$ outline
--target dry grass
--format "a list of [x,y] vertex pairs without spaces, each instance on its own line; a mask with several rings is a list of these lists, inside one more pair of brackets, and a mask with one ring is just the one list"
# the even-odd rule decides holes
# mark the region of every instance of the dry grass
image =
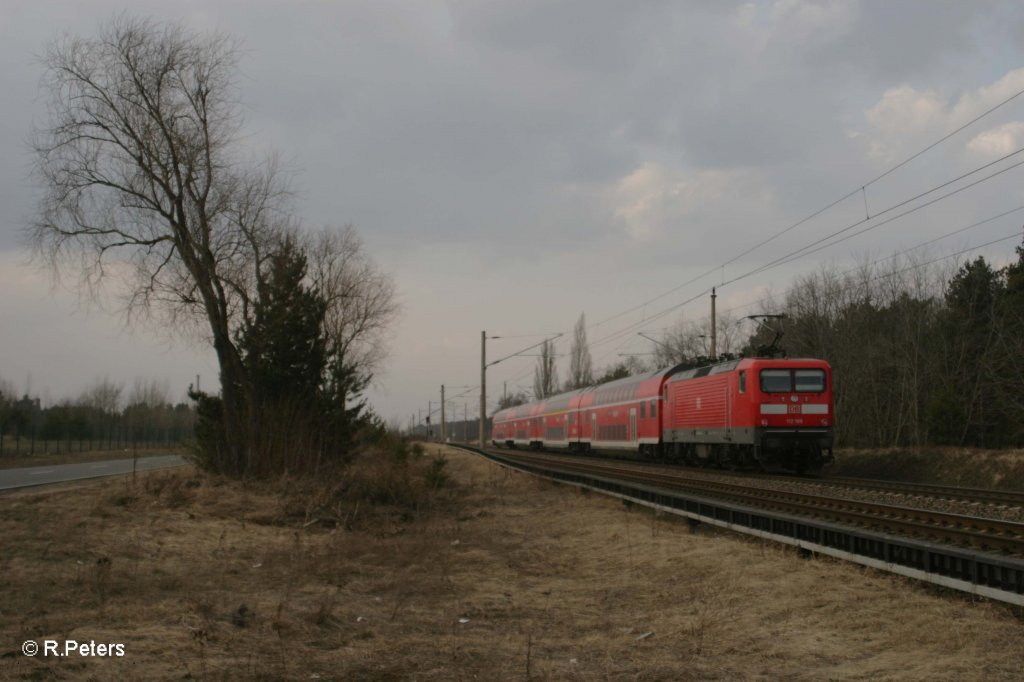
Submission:
[[[400,504],[387,504],[387,495],[403,485],[387,461],[377,461],[343,487],[346,498],[300,482],[288,482],[289,496],[275,494],[280,488],[247,486],[180,470],[143,476],[134,488],[124,481],[1,499],[0,624],[4,634],[0,675],[15,679],[381,680],[528,679],[732,680],[1019,679],[1024,675],[1024,624],[1012,608],[943,593],[904,580],[830,560],[803,560],[787,549],[701,528],[696,534],[676,520],[501,469],[472,456],[448,451],[449,467],[459,487],[420,491]],[[119,659],[26,659],[16,649],[28,637],[125,642],[127,655]]]

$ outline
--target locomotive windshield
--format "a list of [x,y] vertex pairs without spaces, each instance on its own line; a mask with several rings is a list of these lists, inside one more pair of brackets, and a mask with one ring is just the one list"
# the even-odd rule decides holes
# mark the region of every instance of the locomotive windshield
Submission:
[[769,393],[792,392],[812,392],[819,393],[825,391],[825,372],[820,369],[765,369],[760,372],[760,385],[762,392]]

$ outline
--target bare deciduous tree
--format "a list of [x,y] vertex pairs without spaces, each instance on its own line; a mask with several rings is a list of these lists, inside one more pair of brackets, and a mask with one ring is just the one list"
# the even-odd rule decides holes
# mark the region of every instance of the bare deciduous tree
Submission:
[[[37,256],[50,262],[56,272],[77,269],[85,289],[94,292],[116,273],[129,318],[165,313],[173,321],[205,319],[219,361],[226,429],[238,433],[243,422],[244,371],[233,337],[254,294],[250,285],[261,267],[262,247],[282,191],[274,173],[245,171],[236,154],[239,120],[233,96],[237,51],[236,42],[221,34],[195,35],[178,26],[165,26],[123,15],[104,27],[97,38],[65,38],[51,44],[44,55],[45,86],[49,96],[49,126],[36,130],[33,140],[38,175],[45,189],[38,220],[29,233]],[[235,451],[229,468],[241,470],[243,452]]]
[[119,413],[123,386],[112,381],[107,376],[98,380],[83,392],[78,401],[79,404],[92,408],[105,415],[110,415]]
[[535,399],[543,399],[556,393],[558,384],[557,372],[555,362],[555,349],[551,340],[545,340],[541,346],[541,352],[535,369],[533,390]]
[[[706,318],[700,322],[691,321],[681,317],[663,336],[660,344],[655,344],[654,350],[656,364],[663,367],[707,357],[710,351],[709,345],[710,333],[710,320]],[[717,321],[717,355],[739,352],[744,340],[742,333],[742,321],[727,313],[719,313]]]
[[358,367],[364,375],[373,373],[388,354],[387,333],[400,311],[392,278],[378,270],[363,248],[362,240],[350,225],[341,231],[323,230],[308,237],[305,246],[310,258],[310,278],[326,302],[325,326],[328,338],[341,359],[347,366]]
[[[287,186],[273,157],[258,163],[245,158],[236,91],[238,44],[222,33],[193,33],[179,26],[121,15],[104,26],[96,38],[69,37],[51,43],[43,57],[45,90],[49,95],[49,120],[32,138],[37,174],[45,190],[37,220],[28,232],[37,259],[52,266],[54,273],[77,272],[83,290],[95,294],[110,284],[122,296],[127,320],[147,318],[166,323],[166,329],[200,329],[211,341],[219,362],[224,450],[215,466],[226,473],[244,473],[248,465],[245,434],[256,429],[255,388],[247,375],[238,341],[242,331],[250,328],[266,285],[272,255],[298,232]],[[332,334],[354,363],[376,364],[381,357],[380,333],[396,312],[392,282],[375,271],[362,252],[352,230],[337,235],[325,234],[308,241],[321,290],[330,300]]]
[[593,381],[593,371],[592,360],[586,336],[585,314],[581,313],[580,317],[575,325],[573,341],[570,352],[570,366],[569,375],[566,385],[566,389],[575,389],[591,385]]
[[153,408],[166,406],[170,405],[168,381],[164,380],[136,378],[133,384],[132,389],[127,400],[128,405],[138,405]]

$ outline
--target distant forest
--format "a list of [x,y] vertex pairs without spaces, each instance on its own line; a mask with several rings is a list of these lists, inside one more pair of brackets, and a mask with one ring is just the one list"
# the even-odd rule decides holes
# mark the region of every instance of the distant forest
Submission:
[[784,345],[791,356],[822,357],[832,364],[835,377],[837,435],[842,446],[878,447],[916,445],[947,445],[989,447],[1020,447],[1024,440],[1024,246],[1016,248],[1016,261],[1001,269],[994,269],[982,256],[965,263],[951,276],[937,267],[916,263],[892,263],[883,271],[872,265],[842,273],[824,270],[802,279],[786,292],[781,310],[787,315]]
[[19,397],[10,382],[0,381],[0,452],[9,454],[15,452],[24,453],[57,450],[90,450],[153,446],[175,446],[194,438],[195,411],[192,405],[185,403],[172,404],[165,386],[158,382],[137,380],[127,395],[121,385],[102,378],[75,399],[67,399],[44,407],[39,397],[24,393]]

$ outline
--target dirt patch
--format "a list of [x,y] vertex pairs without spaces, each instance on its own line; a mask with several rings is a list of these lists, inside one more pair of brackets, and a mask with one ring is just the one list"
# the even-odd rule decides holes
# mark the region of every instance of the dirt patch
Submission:
[[[882,679],[1020,679],[1024,674],[1024,625],[1015,610],[827,559],[804,560],[788,549],[701,527],[695,534],[675,519],[505,470],[471,455],[445,450],[456,487],[446,486],[412,506],[324,504],[181,470],[155,473],[138,482],[0,499],[0,531],[5,539],[0,568],[3,675],[16,679],[384,680],[517,679],[757,680]],[[26,638],[125,643],[125,656],[117,658],[25,658],[18,649]],[[428,459],[442,450],[430,445]]]
[[858,450],[846,449],[836,451],[835,462],[825,475],[851,476],[919,483],[935,483],[967,487],[992,488],[1008,490],[1024,490],[1024,450],[987,450],[945,447]]

